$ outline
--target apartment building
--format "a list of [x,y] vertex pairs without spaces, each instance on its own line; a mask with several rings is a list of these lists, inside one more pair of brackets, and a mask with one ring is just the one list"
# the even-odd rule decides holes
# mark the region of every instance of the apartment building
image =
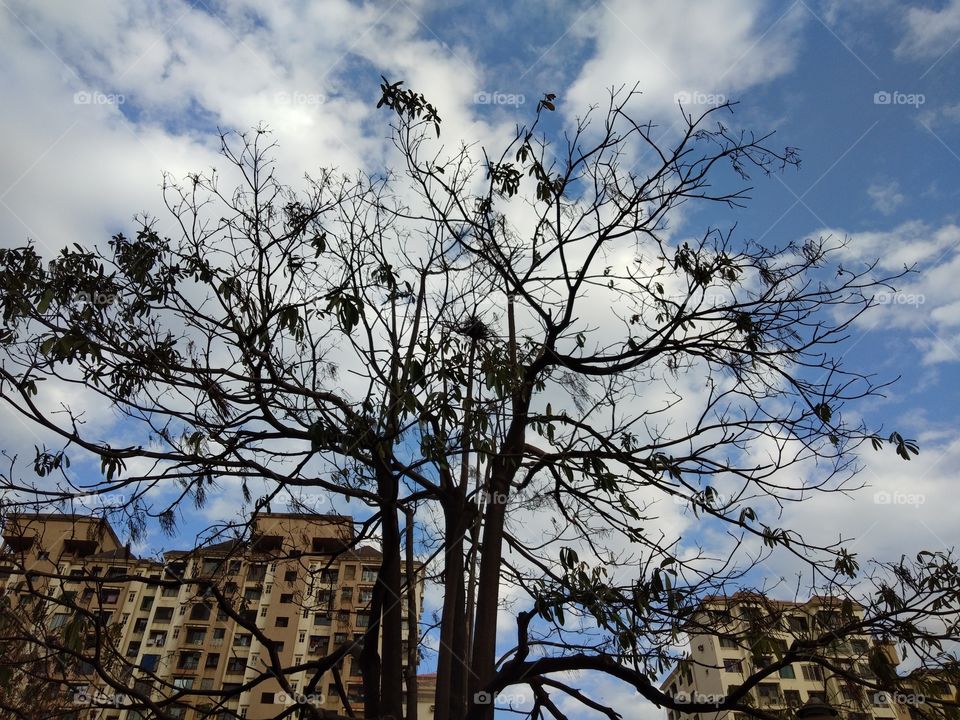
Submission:
[[[311,670],[289,675],[294,697],[272,676],[248,688],[247,684],[263,676],[275,649],[282,667],[293,667],[321,658],[347,643],[352,649],[337,665],[339,683],[357,714],[362,716],[362,688],[358,663],[359,647],[370,620],[369,606],[381,556],[377,548],[355,545],[352,519],[341,515],[260,514],[248,541],[229,540],[197,550],[169,551],[158,562],[137,557],[124,546],[108,523],[92,517],[69,515],[19,515],[6,518],[0,562],[0,588],[14,604],[35,609],[39,594],[64,600],[44,603],[43,620],[49,632],[66,632],[77,617],[70,604],[90,611],[112,650],[100,662],[126,686],[151,693],[151,697],[183,700],[173,711],[174,717],[194,718],[196,707],[230,711],[224,717],[273,718],[296,700],[313,702],[334,715],[345,711],[335,674],[328,670],[316,682]],[[128,702],[120,693],[97,682],[82,663],[70,670],[70,681],[63,690],[77,703],[77,719],[124,720],[142,717],[137,711],[122,709]],[[418,616],[422,598],[422,576],[412,583]],[[217,692],[243,688],[243,692],[223,702]],[[92,704],[112,704],[113,708],[90,709]],[[28,587],[23,570],[41,574],[31,575]],[[243,626],[243,622],[255,624],[256,633]],[[400,599],[406,617],[406,596]]]
[[[862,617],[862,608],[827,597],[814,597],[805,602],[777,601],[743,591],[730,597],[714,597],[705,601],[693,621],[688,657],[676,666],[661,685],[661,689],[695,702],[712,702],[729,694],[758,669],[769,665],[795,640],[817,636],[842,622],[844,613]],[[903,709],[893,698],[867,690],[863,686],[831,673],[818,664],[801,662],[786,666],[753,688],[749,700],[753,706],[789,718],[795,710],[810,701],[828,703],[838,710],[842,720],[903,720]],[[875,677],[868,658],[879,651],[895,666],[897,662],[895,649],[888,645],[881,645],[868,635],[845,637],[825,651],[831,659],[857,677],[867,679]],[[668,720],[748,720],[742,714],[728,712],[689,714],[670,710]]]

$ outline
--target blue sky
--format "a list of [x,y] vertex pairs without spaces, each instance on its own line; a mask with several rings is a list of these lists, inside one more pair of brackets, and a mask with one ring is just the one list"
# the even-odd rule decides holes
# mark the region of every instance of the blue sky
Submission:
[[[6,141],[0,172],[0,242],[9,247],[32,240],[49,252],[75,240],[101,242],[118,230],[131,231],[134,212],[161,213],[159,186],[163,170],[178,177],[216,164],[217,127],[245,129],[264,121],[276,132],[280,169],[290,183],[321,166],[379,169],[390,162],[384,115],[373,110],[381,73],[426,93],[444,118],[444,137],[493,145],[530,116],[543,92],[556,93],[559,105],[550,127],[562,129],[612,85],[638,83],[637,117],[655,120],[669,137],[680,96],[692,107],[722,98],[740,101],[735,122],[761,131],[776,130],[778,143],[799,148],[803,165],[772,178],[754,177],[753,201],[742,211],[695,211],[678,218],[677,232],[695,235],[707,224],[736,225],[738,237],[780,244],[823,233],[850,238],[844,261],[853,267],[877,258],[888,271],[916,263],[916,272],[852,331],[845,357],[854,365],[901,378],[884,399],[862,404],[865,417],[921,441],[921,456],[907,465],[867,453],[863,478],[870,486],[854,499],[826,498],[789,509],[785,517],[801,530],[857,536],[857,550],[876,558],[957,543],[952,489],[960,459],[960,249],[960,1],[818,0],[790,3],[747,0],[573,3],[560,0],[539,3],[407,2],[202,2],[125,3],[112,0],[72,4],[3,0],[0,4],[0,128]],[[7,448],[32,448],[38,435],[8,417]],[[89,418],[106,433],[121,433],[109,409],[92,407]],[[187,524],[200,526],[237,502],[227,495]],[[675,508],[666,514],[680,532],[699,532]]]

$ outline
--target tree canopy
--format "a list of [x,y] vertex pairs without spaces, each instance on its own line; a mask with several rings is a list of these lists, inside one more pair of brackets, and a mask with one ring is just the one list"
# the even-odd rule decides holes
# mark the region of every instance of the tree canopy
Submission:
[[[888,387],[867,368],[849,367],[842,352],[853,324],[897,277],[836,264],[842,238],[812,238],[775,245],[740,238],[734,225],[678,234],[678,218],[695,225],[698,207],[739,208],[748,203],[752,179],[799,165],[796,149],[775,147],[772,135],[737,129],[731,103],[693,114],[680,106],[681,131],[673,137],[633,117],[634,91],[613,92],[608,107],[585,114],[561,139],[543,129],[558,100],[547,93],[526,125],[496,149],[442,144],[440,112],[421,94],[384,79],[379,105],[389,114],[397,168],[375,173],[322,170],[293,188],[275,175],[270,132],[224,133],[220,149],[229,169],[166,179],[163,190],[171,225],[145,217],[134,231],[98,244],[71,243],[54,257],[43,257],[32,244],[0,250],[0,393],[6,412],[58,439],[0,473],[2,512],[66,506],[74,498],[98,496],[136,542],[152,518],[172,533],[181,507],[234,492],[246,509],[205,536],[247,538],[256,515],[284,506],[312,512],[317,494],[358,517],[358,538],[377,538],[383,552],[371,605],[373,643],[364,643],[361,659],[367,716],[403,718],[401,584],[413,550],[444,598],[436,617],[421,617],[422,655],[437,663],[436,720],[488,717],[496,695],[516,685],[529,689],[526,714],[562,718],[559,696],[615,719],[624,711],[590,695],[588,673],[603,673],[663,707],[699,713],[718,706],[684,705],[657,688],[656,679],[681,656],[677,643],[696,628],[703,598],[759,585],[757,561],[771,552],[802,567],[805,586],[780,591],[858,600],[865,612],[784,652],[719,706],[770,717],[744,700],[747,691],[781,664],[801,660],[832,666],[827,648],[845,634],[868,633],[899,644],[921,670],[955,673],[959,574],[948,552],[865,566],[840,542],[823,546],[780,524],[778,507],[820,493],[857,490],[857,451],[872,447],[908,459],[919,450],[908,438],[867,426],[855,405]],[[700,526],[731,539],[720,558],[659,520],[670,506],[688,508]],[[103,403],[119,414],[118,431],[85,423],[87,403]],[[907,687],[908,680],[889,671],[873,680],[876,689]],[[99,477],[78,471],[80,457],[98,461]],[[337,657],[307,663],[308,672],[324,673]],[[115,681],[117,668],[94,661],[94,671]]]

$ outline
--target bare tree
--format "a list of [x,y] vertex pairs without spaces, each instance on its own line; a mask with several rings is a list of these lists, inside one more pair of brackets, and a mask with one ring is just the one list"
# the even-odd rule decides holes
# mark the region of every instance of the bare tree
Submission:
[[[512,684],[530,687],[529,715],[562,717],[556,692],[612,717],[619,715],[566,680],[574,670],[606,673],[664,707],[681,708],[649,679],[678,658],[674,647],[704,597],[733,591],[753,566],[756,546],[793,556],[811,571],[811,587],[852,599],[861,579],[856,559],[840,545],[818,546],[777,521],[776,507],[814,492],[848,492],[858,488],[856,450],[866,442],[909,459],[918,447],[897,433],[882,437],[844,412],[849,404],[884,390],[868,371],[844,365],[840,351],[855,321],[871,307],[873,293],[898,279],[834,264],[843,241],[827,237],[765,246],[712,226],[684,241],[667,223],[684,203],[735,209],[749,200],[748,179],[799,164],[796,152],[733,126],[730,103],[682,118],[682,131],[667,143],[630,115],[633,92],[614,92],[604,113],[590,112],[559,142],[540,130],[557,98],[545,95],[531,120],[496,154],[465,145],[451,152],[438,143],[441,118],[424,96],[384,80],[380,105],[393,112],[392,136],[402,166],[379,176],[323,171],[295,191],[275,177],[268,132],[223,136],[221,150],[240,186],[226,190],[218,172],[165,182],[165,196],[176,230],[170,239],[146,218],[134,237],[115,235],[107,248],[73,245],[47,261],[31,246],[0,251],[0,299],[3,315],[0,393],[9,411],[60,439],[26,464],[15,458],[2,478],[5,512],[125,491],[122,513],[134,538],[150,516],[172,530],[179,504],[230,491],[242,495],[252,517],[281,503],[300,505],[303,493],[323,493],[362,516],[358,538],[378,536],[382,549],[368,635],[361,654],[366,716],[403,718],[402,578],[413,576],[411,545],[443,591],[437,647],[436,720],[490,717],[496,695]],[[920,569],[892,568],[909,590],[893,590],[903,607],[885,610],[861,598],[864,613],[850,630],[884,633],[915,649],[956,637],[957,572],[949,557],[929,556]],[[739,539],[727,558],[681,552],[680,539],[643,528],[656,518],[655,497],[682,503]],[[125,442],[112,444],[86,427],[80,405],[49,413],[43,383],[79,387],[122,414]],[[819,650],[837,638],[837,629],[777,659],[830,663]],[[764,715],[743,697],[775,663],[718,706]],[[516,620],[516,643],[508,649],[497,645],[506,600]],[[98,460],[103,476],[86,485],[73,468],[89,455]],[[160,507],[152,490],[178,487],[177,499]],[[337,663],[332,656],[309,667],[321,675]],[[944,655],[927,652],[932,667],[950,666]],[[236,612],[221,590],[207,583],[222,606]],[[180,577],[159,582],[202,584],[204,580]],[[814,483],[798,472],[816,466]],[[250,536],[244,520],[231,529]]]

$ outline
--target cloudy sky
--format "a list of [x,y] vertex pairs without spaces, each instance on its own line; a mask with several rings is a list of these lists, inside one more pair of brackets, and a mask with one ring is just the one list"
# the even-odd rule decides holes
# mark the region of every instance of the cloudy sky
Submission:
[[[738,123],[777,132],[778,142],[800,148],[800,170],[757,180],[749,208],[707,218],[690,213],[676,230],[697,235],[706,222],[736,227],[739,237],[777,244],[828,234],[851,239],[843,262],[854,268],[875,259],[889,271],[912,265],[916,270],[855,328],[843,352],[850,363],[899,380],[883,398],[860,407],[866,418],[921,441],[921,455],[910,463],[893,462],[890,455],[864,455],[866,489],[852,498],[831,496],[788,509],[788,520],[803,531],[857,537],[854,549],[869,557],[893,558],[904,552],[957,544],[953,486],[960,463],[960,218],[960,1],[811,0],[792,3],[755,0],[683,0],[510,3],[387,1],[160,2],[0,0],[0,131],[5,140],[0,168],[0,242],[9,247],[31,241],[49,254],[73,241],[100,242],[119,231],[130,232],[136,212],[160,213],[161,173],[179,176],[216,165],[217,130],[269,125],[279,144],[279,169],[291,182],[321,167],[380,169],[390,161],[385,116],[374,109],[381,73],[424,92],[442,112],[445,138],[492,144],[528,119],[544,92],[557,94],[559,123],[570,123],[614,86],[637,84],[643,94],[635,110],[669,131],[678,119],[677,100],[691,107],[737,99]],[[9,436],[32,447],[29,430],[9,425]],[[677,527],[696,532],[689,518],[676,516]]]

